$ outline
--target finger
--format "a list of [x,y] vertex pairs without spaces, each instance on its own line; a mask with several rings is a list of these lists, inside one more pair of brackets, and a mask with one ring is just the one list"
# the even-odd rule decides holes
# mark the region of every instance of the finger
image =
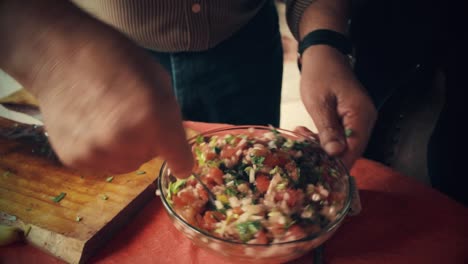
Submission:
[[322,99],[311,98],[311,103],[306,104],[306,108],[318,129],[318,134],[322,147],[329,155],[336,156],[341,154],[346,148],[346,144],[342,124],[341,126],[340,118],[337,112],[336,105],[336,101],[334,96],[330,96]]
[[361,106],[351,106],[340,113],[343,121],[343,125],[345,130],[347,146],[347,150],[341,157],[342,160],[348,168],[351,168],[355,161],[360,157],[361,157],[367,145],[369,139],[377,116],[376,111],[372,107],[364,108]]
[[156,152],[167,162],[168,166],[176,177],[182,178],[186,178],[191,175],[194,162],[191,150],[187,141],[182,123],[180,111],[173,97],[167,101],[161,109],[164,109],[157,116],[159,120],[157,122],[158,126],[154,135],[157,140]]
[[308,137],[314,138],[315,140],[319,140],[318,134],[315,133],[306,127],[302,126],[297,126],[293,131],[296,133],[301,134]]

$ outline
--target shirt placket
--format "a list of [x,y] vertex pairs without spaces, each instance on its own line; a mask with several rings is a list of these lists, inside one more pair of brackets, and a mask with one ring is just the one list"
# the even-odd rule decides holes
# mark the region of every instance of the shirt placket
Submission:
[[209,14],[210,8],[208,5],[207,0],[188,0],[191,4],[189,7],[190,9],[188,13],[189,40],[188,46],[189,50],[201,50],[209,48]]

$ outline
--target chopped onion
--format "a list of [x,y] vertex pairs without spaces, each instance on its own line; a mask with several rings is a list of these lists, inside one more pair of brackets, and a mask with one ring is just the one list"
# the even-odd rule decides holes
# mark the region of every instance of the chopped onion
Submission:
[[250,183],[254,183],[255,181],[255,171],[254,169],[250,169],[249,172],[249,181]]

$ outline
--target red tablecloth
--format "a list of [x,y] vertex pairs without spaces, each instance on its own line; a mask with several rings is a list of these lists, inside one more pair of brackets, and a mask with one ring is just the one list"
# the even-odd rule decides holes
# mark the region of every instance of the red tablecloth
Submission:
[[[363,209],[360,215],[347,218],[342,226],[332,238],[325,244],[325,263],[393,263],[442,263],[455,264],[468,263],[468,209],[436,191],[427,187],[380,164],[362,159],[357,162],[350,173],[356,177],[361,197]],[[90,261],[94,263],[215,263],[233,263],[212,255],[196,247],[173,227],[159,199],[156,197]],[[60,263],[62,262],[30,246],[18,244],[0,249],[0,263]],[[188,122],[185,126],[202,131],[220,126]],[[312,255],[311,253],[292,263],[311,263]]]

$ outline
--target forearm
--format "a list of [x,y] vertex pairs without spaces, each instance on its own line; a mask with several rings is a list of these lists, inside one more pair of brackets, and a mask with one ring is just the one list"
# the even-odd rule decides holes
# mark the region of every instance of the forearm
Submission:
[[300,40],[311,31],[318,29],[328,29],[347,34],[347,30],[350,0],[292,0],[287,3],[288,10],[287,12],[289,27],[297,39]]
[[68,1],[58,0],[24,0],[20,1],[14,0],[0,0],[0,44],[0,67],[15,78],[26,88],[36,95],[41,92],[41,87],[48,87],[39,84],[41,77],[51,71],[58,65],[63,58],[68,57],[81,45],[86,37],[98,28],[103,26],[76,7]]
[[317,29],[328,29],[336,31],[345,34],[347,34],[349,0],[317,0],[308,7],[304,12],[299,24],[299,35],[301,39],[310,32]]

